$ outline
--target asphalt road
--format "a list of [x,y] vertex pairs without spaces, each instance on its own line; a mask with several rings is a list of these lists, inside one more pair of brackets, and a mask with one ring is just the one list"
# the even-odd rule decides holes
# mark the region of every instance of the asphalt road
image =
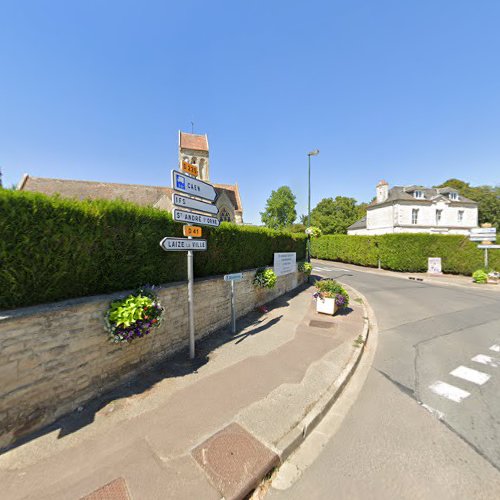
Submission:
[[315,274],[331,277],[351,285],[364,294],[376,315],[379,329],[378,346],[365,381],[337,431],[326,442],[310,466],[286,489],[270,489],[269,498],[500,498],[500,294],[466,288],[434,285],[343,268],[340,264],[328,264],[315,262]]

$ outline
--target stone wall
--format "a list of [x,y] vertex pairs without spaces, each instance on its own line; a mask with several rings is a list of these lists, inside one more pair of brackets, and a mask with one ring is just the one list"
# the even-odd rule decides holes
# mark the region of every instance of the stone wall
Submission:
[[[166,320],[151,336],[128,345],[110,343],[104,329],[103,318],[110,301],[120,297],[126,293],[92,297],[21,309],[0,313],[0,448],[7,446],[20,437],[54,421],[58,417],[71,411],[86,401],[110,389],[155,363],[188,345],[187,283],[183,282],[164,286],[159,291],[159,297],[166,310]],[[195,319],[198,339],[230,323],[230,284],[220,276],[195,281]],[[279,277],[275,288],[271,290],[256,289],[252,284],[254,271],[244,272],[244,280],[236,284],[237,312],[240,316],[296,287],[304,281],[304,275],[297,273]]]

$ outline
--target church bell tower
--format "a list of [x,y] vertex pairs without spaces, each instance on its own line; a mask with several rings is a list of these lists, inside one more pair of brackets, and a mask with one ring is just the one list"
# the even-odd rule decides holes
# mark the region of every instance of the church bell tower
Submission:
[[199,174],[198,178],[203,181],[210,182],[209,169],[209,152],[208,139],[207,135],[200,135],[179,131],[179,166],[185,161],[198,167]]

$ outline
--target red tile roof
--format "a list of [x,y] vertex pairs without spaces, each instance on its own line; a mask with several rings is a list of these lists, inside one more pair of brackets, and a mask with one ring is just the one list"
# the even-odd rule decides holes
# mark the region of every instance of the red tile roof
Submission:
[[190,134],[188,133],[180,132],[180,147],[185,149],[189,149],[203,151],[208,151],[208,143],[207,136],[205,135]]

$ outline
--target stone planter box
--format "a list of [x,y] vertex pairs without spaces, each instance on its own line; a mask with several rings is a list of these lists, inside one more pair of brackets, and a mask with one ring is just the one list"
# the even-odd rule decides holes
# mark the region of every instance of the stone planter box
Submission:
[[327,314],[333,316],[338,309],[338,307],[335,302],[335,298],[322,298],[318,297],[316,300],[316,308],[318,313]]

